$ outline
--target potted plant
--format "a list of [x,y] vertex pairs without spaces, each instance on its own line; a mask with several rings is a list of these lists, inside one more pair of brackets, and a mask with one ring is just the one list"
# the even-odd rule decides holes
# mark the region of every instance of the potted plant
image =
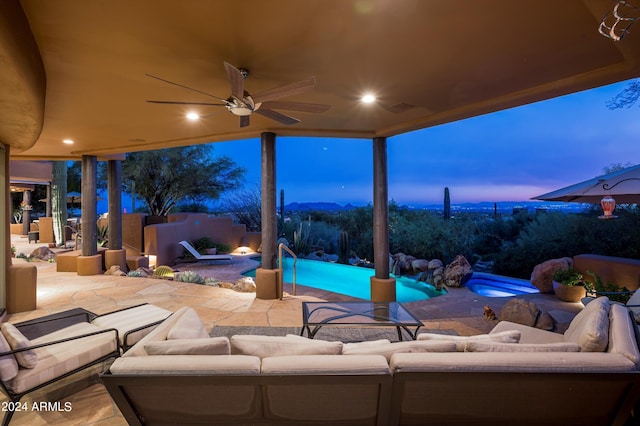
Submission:
[[571,267],[564,269],[559,269],[554,272],[553,279],[553,288],[556,295],[559,299],[568,302],[577,302],[586,296],[586,290],[584,276]]

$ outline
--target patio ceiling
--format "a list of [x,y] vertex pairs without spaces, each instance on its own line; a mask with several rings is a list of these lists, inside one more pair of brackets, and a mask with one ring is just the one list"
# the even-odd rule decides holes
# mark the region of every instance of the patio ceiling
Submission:
[[[619,43],[597,33],[598,24],[614,3],[609,0],[546,0],[524,1],[502,0],[241,0],[108,0],[20,0],[41,55],[46,75],[46,98],[43,129],[37,140],[15,143],[11,153],[14,159],[57,159],[93,155],[121,154],[125,152],[256,137],[267,130],[281,136],[316,136],[368,138],[395,135],[640,76],[640,25]],[[216,100],[145,76],[146,72],[225,98],[231,95],[223,61],[251,71],[244,88],[252,93],[315,76],[318,81],[314,89],[285,99],[325,104],[333,107],[325,113],[291,112],[302,121],[289,127],[253,113],[249,127],[240,128],[238,118],[221,107],[193,107],[205,116],[196,124],[184,120],[185,106],[149,104],[146,99],[207,102]],[[379,101],[368,106],[358,101],[365,92],[374,92]],[[67,137],[76,141],[72,146],[61,143]],[[26,120],[17,113],[11,119]]]

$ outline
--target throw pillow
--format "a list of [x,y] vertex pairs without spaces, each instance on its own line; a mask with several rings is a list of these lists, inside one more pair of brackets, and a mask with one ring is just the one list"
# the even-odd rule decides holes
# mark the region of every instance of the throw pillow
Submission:
[[188,308],[176,322],[168,333],[166,338],[167,340],[180,339],[187,339],[210,338],[209,334],[202,323],[196,312],[192,308]]
[[[18,373],[18,364],[16,359],[13,354],[8,354],[0,357],[0,381],[7,382],[15,378]],[[0,353],[10,352],[12,350],[9,344],[2,333],[0,333]]]
[[145,345],[144,348],[148,355],[230,355],[230,345],[228,337],[215,337],[204,339],[200,338],[196,339],[179,339],[151,342]]
[[337,355],[341,353],[343,344],[340,342],[331,342],[322,340],[306,339],[302,339],[279,336],[241,335],[235,335],[230,338],[231,346],[231,354],[252,355],[262,358],[287,355]]
[[581,312],[576,315],[565,332],[564,335],[566,341],[576,343],[580,346],[582,351],[589,352],[604,352],[607,348],[609,337],[609,314],[610,306],[609,299],[603,296],[597,298],[586,306]]
[[[6,322],[2,324],[0,330],[13,350],[27,348],[31,345],[29,340],[12,324]],[[38,359],[37,353],[33,350],[26,350],[24,351],[16,352],[15,357],[19,365],[25,368],[31,369],[37,365]]]
[[465,352],[580,352],[580,346],[574,343],[567,342],[540,344],[534,344],[508,343],[485,341],[470,341],[466,343]]
[[422,333],[418,335],[417,340],[445,340],[454,341],[456,344],[456,350],[459,352],[464,352],[465,350],[466,343],[472,341],[490,341],[508,343],[519,343],[521,332],[517,330],[508,330],[499,333],[468,336],[459,336],[431,333]]

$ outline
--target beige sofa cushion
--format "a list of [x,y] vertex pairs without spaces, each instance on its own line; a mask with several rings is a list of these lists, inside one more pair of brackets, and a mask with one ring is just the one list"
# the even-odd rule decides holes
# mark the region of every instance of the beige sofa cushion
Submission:
[[312,339],[275,336],[245,335],[235,335],[230,338],[231,346],[231,354],[253,355],[262,358],[275,356],[294,355],[336,355],[341,353],[342,349],[342,342],[332,342]]
[[580,352],[581,347],[577,344],[569,342],[551,343],[544,344],[532,343],[528,344],[524,343],[507,343],[484,341],[471,341],[466,343],[465,352]]
[[382,355],[356,355],[352,356],[334,355],[308,355],[303,357],[299,356],[283,356],[267,357],[262,360],[261,374],[291,375],[300,374],[322,374],[326,375],[349,374],[389,374],[390,370],[387,360]]
[[456,342],[447,340],[426,340],[424,341],[412,341],[388,343],[382,343],[374,345],[363,345],[356,347],[343,347],[342,355],[368,355],[376,354],[385,356],[388,361],[394,353],[407,352],[455,352],[457,347]]
[[490,353],[480,352],[452,353],[399,353],[392,356],[390,364],[393,373],[404,372],[464,372],[468,371],[511,372],[546,372],[550,373],[589,372],[623,372],[635,370],[635,365],[627,358],[620,354],[572,352],[551,352],[542,354],[538,353],[520,352],[511,353],[499,352]]
[[173,312],[150,304],[144,304],[142,305],[133,307],[110,313],[96,317],[91,323],[103,329],[109,328],[113,328],[117,329],[119,333],[120,345],[132,346],[151,331],[156,326],[147,327],[129,334],[126,342],[124,342],[125,334],[130,331],[165,319]]
[[360,348],[368,346],[376,346],[382,344],[387,344],[392,342],[388,339],[378,339],[380,340],[367,341],[348,343],[343,343],[343,353],[347,350],[357,349]]
[[640,367],[640,353],[636,343],[635,330],[636,326],[632,320],[626,307],[616,304],[612,304],[610,308],[609,317],[610,326],[609,333],[609,342],[607,350],[610,353],[618,353],[623,355]]
[[[18,364],[14,354],[4,355],[5,356],[0,357],[0,379],[4,382],[10,381],[12,379],[18,374]],[[0,353],[10,352],[12,350],[4,336],[0,332]]]
[[[0,329],[3,335],[6,339],[12,349],[15,350],[27,348],[32,345],[28,339],[12,324],[6,322],[2,324]],[[37,365],[38,359],[37,353],[33,350],[20,351],[15,353],[15,357],[19,365],[24,368],[33,368]]]
[[518,330],[521,334],[519,343],[530,344],[560,343],[565,341],[564,335],[560,333],[556,333],[508,321],[500,321],[490,332],[489,334],[497,334],[511,330]]
[[[34,369],[20,369],[17,376],[10,383],[9,388],[17,393],[23,392],[54,378],[59,377],[81,366],[86,365],[109,354],[118,352],[118,343],[115,337],[115,332],[110,331],[69,341],[35,349],[39,361]],[[100,328],[88,323],[79,323],[32,340],[32,345],[38,345],[43,343],[56,341],[65,338],[102,331]]]
[[192,308],[187,308],[173,326],[168,332],[166,338],[167,340],[178,339],[186,339],[209,338],[209,334],[197,314]]
[[608,297],[599,297],[590,303],[580,312],[576,315],[565,332],[564,337],[566,341],[579,344],[583,352],[601,352],[607,349],[609,337],[609,315],[610,305]]
[[123,357],[140,356],[146,356],[148,355],[144,348],[145,345],[150,342],[166,340],[168,333],[179,320],[181,316],[192,308],[188,307],[182,307],[177,310],[160,324],[145,336],[131,348],[122,355]]
[[170,340],[150,342],[144,346],[146,352],[150,355],[230,355],[230,345],[228,337],[214,337],[216,338],[180,339]]
[[417,340],[421,341],[424,340],[444,340],[456,342],[456,350],[459,352],[464,352],[466,343],[470,341],[493,341],[507,343],[519,343],[521,333],[517,330],[507,330],[499,333],[468,336],[456,336],[443,334],[429,333],[422,333],[418,335]]
[[260,361],[259,357],[247,356],[217,355],[209,356],[179,355],[165,355],[163,356],[129,357],[121,357],[115,360],[110,368],[111,373],[116,374],[151,375],[179,375],[183,374],[196,375],[200,374],[223,375],[234,375],[239,374],[256,375],[260,374]]

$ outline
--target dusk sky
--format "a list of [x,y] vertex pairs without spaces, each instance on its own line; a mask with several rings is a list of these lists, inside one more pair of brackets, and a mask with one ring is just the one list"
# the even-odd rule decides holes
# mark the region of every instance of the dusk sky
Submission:
[[[523,201],[550,191],[602,174],[603,168],[615,163],[636,164],[640,161],[640,108],[636,105],[628,109],[609,110],[605,103],[626,87],[624,82],[571,95],[392,137],[387,140],[388,152],[389,198],[403,205],[442,204],[444,188],[449,186],[452,203],[477,202]],[[276,190],[285,189],[286,202],[331,202],[363,205],[372,202],[372,141],[368,139],[277,137],[276,153]],[[247,190],[260,185],[260,139],[248,139],[214,144],[215,155],[227,155],[247,170],[245,184]]]

